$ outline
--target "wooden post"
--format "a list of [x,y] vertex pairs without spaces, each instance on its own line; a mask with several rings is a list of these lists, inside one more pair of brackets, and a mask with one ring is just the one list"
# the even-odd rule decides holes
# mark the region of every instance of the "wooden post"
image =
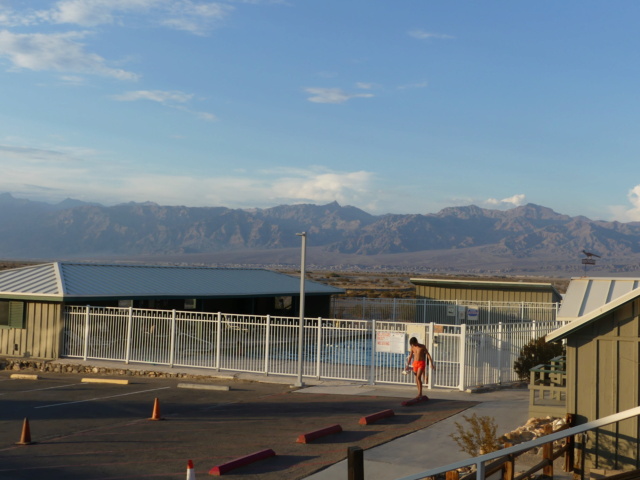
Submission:
[[363,452],[362,448],[357,446],[348,448],[348,480],[364,480],[364,473]]
[[459,480],[459,474],[458,470],[452,470],[446,472],[446,480]]
[[[514,455],[508,455],[508,459],[502,467],[502,480],[513,480],[514,478],[515,466]],[[511,443],[505,443],[503,448],[508,448],[514,445]]]
[[[553,442],[549,442],[544,444],[542,448],[543,452],[543,459],[551,462],[543,467],[543,475],[553,478]],[[548,423],[544,428],[544,436],[548,435],[552,433],[552,426]]]
[[[576,436],[572,435],[566,438],[567,451],[565,452],[564,459],[564,466],[563,470],[566,472],[570,472],[574,470],[575,441],[575,437]],[[574,426],[574,414],[566,414],[566,424],[569,428]]]

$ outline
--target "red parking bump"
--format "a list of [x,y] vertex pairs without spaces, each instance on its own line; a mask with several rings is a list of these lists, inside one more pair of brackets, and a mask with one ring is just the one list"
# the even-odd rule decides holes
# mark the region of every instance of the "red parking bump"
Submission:
[[232,470],[276,455],[272,449],[266,449],[234,460],[221,465],[215,466],[209,471],[209,475],[219,476]]
[[325,428],[304,434],[300,435],[297,440],[297,443],[308,443],[319,438],[332,434],[338,433],[342,432],[342,427],[338,424],[336,424]]
[[393,416],[395,415],[394,411],[390,409],[386,410],[362,417],[359,421],[359,425],[367,425],[375,422],[381,419]]

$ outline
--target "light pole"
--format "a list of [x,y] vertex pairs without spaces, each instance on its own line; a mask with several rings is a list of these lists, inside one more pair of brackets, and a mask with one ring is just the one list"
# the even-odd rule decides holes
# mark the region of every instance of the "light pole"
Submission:
[[305,232],[295,234],[302,238],[301,255],[300,280],[299,320],[298,352],[298,365],[297,380],[295,384],[296,387],[300,387],[304,386],[302,379],[303,353],[303,333],[305,309],[305,278],[306,256],[306,232]]

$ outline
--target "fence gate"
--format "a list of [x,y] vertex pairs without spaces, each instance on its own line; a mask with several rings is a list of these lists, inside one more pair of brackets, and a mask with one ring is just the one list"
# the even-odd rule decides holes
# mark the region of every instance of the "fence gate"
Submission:
[[429,338],[429,342],[428,347],[434,360],[436,370],[430,372],[431,380],[431,385],[437,387],[464,388],[463,380],[464,370],[464,361],[460,362],[464,357],[464,344],[461,340],[464,334],[463,330],[465,326],[461,326],[429,324],[430,330],[434,333]]

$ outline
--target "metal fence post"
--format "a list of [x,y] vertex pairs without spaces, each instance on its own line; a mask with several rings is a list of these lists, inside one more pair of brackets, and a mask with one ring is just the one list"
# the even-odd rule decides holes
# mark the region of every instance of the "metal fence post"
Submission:
[[476,479],[479,480],[485,480],[486,476],[486,473],[484,461],[478,461],[476,465]]
[[492,321],[492,317],[493,313],[491,301],[488,301],[488,307],[487,305],[488,313],[488,319],[487,324],[489,324],[493,323]]
[[132,322],[132,318],[133,314],[132,315],[133,308],[131,305],[128,309],[127,327],[126,338],[125,364],[129,364],[130,359],[131,345]]
[[271,316],[267,314],[266,319],[265,345],[264,372],[267,376],[269,373],[269,368],[270,346],[270,338],[271,322],[270,324]]
[[171,321],[170,347],[169,358],[169,367],[173,367],[175,359],[175,341],[176,319],[176,310],[172,308]]
[[[435,364],[435,359],[433,358],[435,355],[434,345],[435,343],[435,335],[434,322],[430,322],[428,325],[429,331],[429,340],[427,348],[432,355],[432,359]],[[430,389],[432,388],[434,380],[434,373],[433,369],[431,373],[428,380],[427,388]]]
[[322,329],[322,317],[318,317],[317,334],[316,357],[316,378],[319,379],[321,375],[321,363]]
[[84,334],[83,357],[84,362],[87,360],[88,352],[89,330],[90,331],[89,327],[90,317],[90,308],[92,308],[88,305],[86,306],[85,319]]
[[220,368],[220,362],[221,350],[220,345],[221,347],[222,316],[221,312],[217,312],[216,341],[216,362],[215,367],[219,372]]
[[423,309],[422,307],[423,315],[422,323],[427,323],[427,311],[426,313],[427,308],[426,299],[422,299],[422,303]]
[[460,327],[459,364],[459,372],[460,377],[459,390],[464,391],[466,387],[465,383],[466,367],[466,329],[467,325],[463,323]]
[[498,327],[498,364],[498,383],[502,384],[502,356],[503,338],[502,333],[503,335],[503,327],[502,322],[499,322]]
[[374,386],[376,379],[376,339],[377,329],[376,320],[373,320],[370,325],[371,325],[371,349],[370,347],[371,355],[370,361],[369,384]]

